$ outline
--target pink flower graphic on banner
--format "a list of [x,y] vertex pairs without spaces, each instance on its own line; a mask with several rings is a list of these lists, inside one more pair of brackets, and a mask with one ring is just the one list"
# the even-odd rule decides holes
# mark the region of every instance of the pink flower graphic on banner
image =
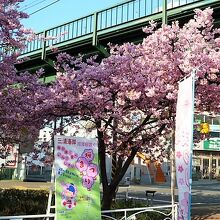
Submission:
[[89,190],[91,190],[92,187],[94,183],[94,179],[91,177],[87,176],[83,176],[82,183],[83,186]]
[[184,185],[184,179],[182,178],[179,179],[179,184],[182,185]]
[[182,173],[184,170],[182,165],[178,166],[178,171]]
[[86,172],[88,176],[94,178],[95,179],[98,173],[98,169],[96,165],[94,164],[90,164],[88,167],[87,171]]
[[91,190],[91,189],[98,174],[98,169],[97,165],[93,164],[92,162],[94,158],[94,154],[92,149],[85,149],[82,154],[81,157],[79,157],[76,163],[76,167],[81,173],[82,176],[83,174],[82,181],[82,185],[89,190]]
[[181,201],[181,205],[183,210],[183,216],[185,217],[186,216],[187,217],[188,216],[189,202],[189,192],[184,192],[184,197]]
[[82,157],[79,157],[77,161],[75,167],[76,165],[76,167],[80,172],[82,175],[84,170],[85,171],[86,171],[88,167],[89,164],[86,158]]
[[178,151],[177,150],[176,155],[178,158],[182,157],[182,155],[180,151]]
[[88,162],[91,162],[94,158],[94,154],[92,149],[85,149],[81,156],[86,158]]

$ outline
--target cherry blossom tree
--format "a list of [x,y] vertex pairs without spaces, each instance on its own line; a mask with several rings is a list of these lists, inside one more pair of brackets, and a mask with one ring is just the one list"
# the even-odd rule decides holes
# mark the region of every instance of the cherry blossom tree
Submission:
[[[27,18],[26,14],[19,11],[19,4],[23,0],[0,0],[0,103],[1,101],[0,110],[0,141],[3,146],[9,143],[19,142],[24,141],[24,136],[26,142],[29,135],[33,139],[37,138],[39,128],[42,124],[42,118],[36,118],[34,111],[37,103],[42,102],[40,97],[44,97],[44,89],[39,81],[39,77],[43,71],[39,71],[35,74],[23,73],[19,73],[16,71],[15,64],[19,55],[19,51],[25,48],[25,41],[28,35],[33,32],[24,28],[19,19]],[[31,115],[31,120],[27,117]],[[38,94],[35,96],[35,91]]]
[[[220,30],[213,27],[212,9],[200,10],[195,11],[195,17],[181,28],[177,22],[157,28],[155,23],[151,22],[150,26],[144,29],[147,35],[141,44],[135,45],[131,43],[126,43],[122,45],[111,45],[111,55],[99,63],[95,61],[95,57],[90,59],[76,58],[64,53],[58,55],[55,67],[57,71],[57,81],[49,86],[44,86],[37,80],[42,73],[41,70],[33,76],[27,73],[17,74],[12,61],[16,55],[11,48],[22,48],[23,30],[18,21],[24,14],[17,12],[11,12],[11,5],[15,6],[20,1],[0,1],[1,5],[0,14],[9,13],[16,14],[11,22],[2,24],[7,29],[0,29],[0,41],[2,45],[0,67],[1,77],[0,86],[1,113],[0,122],[2,136],[14,139],[21,137],[22,133],[27,134],[36,138],[38,129],[54,118],[67,116],[74,121],[76,116],[82,120],[91,122],[97,133],[99,152],[101,181],[103,188],[102,209],[109,209],[119,184],[138,151],[149,153],[153,156],[155,151],[160,152],[159,156],[164,157],[165,151],[161,138],[167,136],[174,127],[178,81],[182,79],[196,69],[197,73],[196,90],[196,107],[198,111],[204,111],[219,112],[220,106],[218,96],[220,88],[219,84],[220,54],[219,48],[220,44]],[[114,159],[115,170],[109,181],[106,169],[106,154],[111,154]],[[2,53],[6,48],[10,53]]]
[[[198,111],[206,111],[219,112],[219,101],[218,96],[220,88],[219,84],[220,54],[219,48],[220,44],[220,30],[213,27],[212,9],[209,8],[203,11],[195,9],[195,17],[182,27],[177,22],[157,28],[153,21],[144,31],[148,34],[141,44],[135,45],[131,43],[126,43],[122,45],[111,45],[111,56],[96,64],[94,57],[82,62],[82,58],[75,58],[65,53],[59,54],[56,62],[57,80],[49,89],[51,94],[47,100],[47,112],[51,115],[58,117],[63,116],[79,116],[81,120],[91,121],[97,132],[99,151],[100,171],[103,190],[102,209],[110,209],[112,200],[117,188],[125,173],[138,151],[145,152],[161,151],[160,156],[164,156],[165,151],[159,138],[167,135],[174,127],[178,81],[190,74],[193,70],[197,70],[196,93],[196,107]],[[106,154],[111,154],[115,161],[115,169],[110,181],[107,176],[106,165]]]

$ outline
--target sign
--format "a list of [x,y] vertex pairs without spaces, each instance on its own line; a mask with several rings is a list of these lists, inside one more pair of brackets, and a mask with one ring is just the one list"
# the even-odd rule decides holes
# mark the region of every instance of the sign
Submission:
[[203,143],[203,149],[206,150],[220,151],[220,139],[210,139],[208,140],[204,140]]
[[193,135],[193,120],[194,100],[193,102],[194,96],[194,76],[191,76],[187,78],[179,83],[179,87],[177,103],[176,118],[175,144],[175,150],[176,170],[178,191],[179,205],[179,220],[190,220],[191,192],[192,170],[192,157]]
[[17,167],[18,157],[18,151],[16,147],[16,146],[8,144],[6,146],[2,146],[1,144],[0,149],[0,167],[11,168],[15,168]]
[[41,175],[41,178],[46,179],[44,180],[50,179],[50,172],[54,162],[53,151],[49,143],[50,142],[43,142],[37,141],[34,146],[34,150],[26,155],[26,161],[25,159],[26,169],[26,179],[34,177],[34,175]]
[[205,123],[201,123],[200,126],[200,133],[203,134],[208,134],[210,131],[210,127],[208,123],[204,122]]
[[55,186],[56,192],[56,217],[63,220],[67,219],[82,220],[101,220],[100,197],[99,172],[98,165],[98,148],[96,139],[90,139],[75,137],[59,136],[55,136],[55,170],[56,182]]

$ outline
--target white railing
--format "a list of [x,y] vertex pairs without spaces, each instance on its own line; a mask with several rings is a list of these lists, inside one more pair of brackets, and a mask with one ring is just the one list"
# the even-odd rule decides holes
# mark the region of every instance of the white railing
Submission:
[[55,218],[55,214],[39,214],[37,215],[28,215],[12,216],[0,216],[0,219],[3,220],[18,220],[29,219],[33,219],[40,218],[45,219],[46,217],[51,218]]
[[[175,206],[170,205],[160,206],[145,207],[139,208],[119,209],[115,210],[110,210],[102,211],[102,217],[105,217],[106,219],[117,220],[133,220],[137,219],[138,215],[144,213],[149,213],[149,212],[153,213],[157,213],[161,214],[161,220],[176,220],[178,219],[177,208],[177,204],[173,205]],[[124,214],[119,218],[113,217],[114,214],[118,213]],[[109,214],[111,215],[108,215]]]
[[[161,220],[177,220],[178,216],[177,213],[177,204],[173,205],[175,206],[170,205],[160,206],[145,207],[139,208],[122,209],[112,210],[107,210],[100,212],[102,213],[102,217],[106,219],[117,220],[135,220],[139,214],[152,212],[150,213],[158,213],[162,215],[163,216]],[[33,219],[40,218],[45,219],[46,217],[51,218],[55,218],[55,214],[40,214],[38,215],[31,215],[11,216],[2,216],[1,215],[0,220],[14,220]],[[121,214],[122,217],[118,218],[112,216],[117,214]]]

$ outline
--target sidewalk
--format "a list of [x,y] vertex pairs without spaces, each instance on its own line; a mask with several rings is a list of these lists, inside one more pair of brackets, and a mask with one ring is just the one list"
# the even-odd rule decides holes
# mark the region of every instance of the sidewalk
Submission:
[[0,180],[0,189],[20,189],[18,190],[27,189],[44,190],[49,190],[51,186],[51,183],[49,182],[25,182],[17,180]]

